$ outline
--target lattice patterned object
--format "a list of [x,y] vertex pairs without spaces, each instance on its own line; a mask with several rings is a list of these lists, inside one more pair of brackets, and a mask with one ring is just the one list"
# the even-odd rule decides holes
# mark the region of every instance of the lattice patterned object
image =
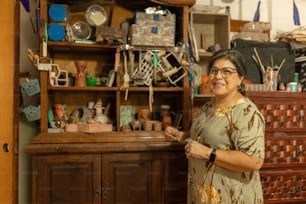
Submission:
[[[163,73],[164,77],[166,77],[169,81],[171,84],[175,85],[189,73],[181,66],[181,65],[177,60],[174,55],[170,52],[164,56],[161,56],[161,57],[158,64],[158,71],[164,72]],[[171,61],[174,65],[170,64],[169,59],[172,58]]]
[[289,105],[289,104],[261,104],[257,106],[265,118],[266,122],[266,128],[305,128],[306,126],[306,119],[305,115],[306,105],[298,104]]
[[271,171],[267,172],[263,171],[261,173],[261,180],[264,191],[263,194],[265,199],[272,201],[273,200],[278,201],[282,200],[282,203],[287,200],[291,200],[291,202],[294,198],[295,200],[306,201],[304,200],[306,193],[306,172],[304,171],[292,171],[288,173],[284,174],[280,172],[276,171]]
[[30,105],[23,109],[23,113],[24,113],[27,119],[27,120],[32,121],[39,120],[40,118],[40,107],[39,105],[37,106]]
[[275,139],[272,139],[266,138],[265,147],[265,165],[291,164],[301,164],[306,163],[306,143],[305,138],[296,138],[290,137],[292,138],[283,139],[282,136],[276,137],[278,136],[270,136],[274,138]]
[[[264,191],[264,198],[270,201],[274,200],[277,201],[281,200],[285,201],[294,199],[298,201],[304,200],[306,195],[306,173],[305,169],[306,161],[306,142],[304,136],[266,136],[265,145],[265,156],[264,167],[261,171],[261,180]],[[289,171],[284,171],[284,169],[292,169]]]
[[153,80],[157,79],[156,78],[156,73],[161,72],[166,79],[172,84],[175,85],[187,75],[188,73],[181,65],[173,54],[170,52],[167,53],[163,51],[151,51],[151,50],[144,52],[140,52],[139,57],[139,66],[134,72],[132,76],[133,79],[139,79],[143,80],[143,83],[148,86],[152,84]]
[[25,80],[27,81],[21,83],[22,90],[27,94],[27,95],[32,96],[36,94],[40,93],[40,87],[38,79],[33,79],[29,80]]
[[42,57],[37,59],[37,64],[38,70],[44,71],[48,71],[52,69],[52,59],[46,57]]
[[153,62],[154,53],[151,51],[148,51],[144,52],[140,52],[139,55],[139,65],[137,69],[134,72],[132,76],[133,79],[138,79],[143,80],[143,83],[148,86],[151,85],[154,77],[154,71]]

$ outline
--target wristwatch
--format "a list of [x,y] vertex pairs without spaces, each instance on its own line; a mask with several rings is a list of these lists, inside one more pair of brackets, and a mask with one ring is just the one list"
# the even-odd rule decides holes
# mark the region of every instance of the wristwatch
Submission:
[[216,150],[217,149],[213,148],[211,154],[210,152],[209,163],[214,163],[214,162],[216,158]]

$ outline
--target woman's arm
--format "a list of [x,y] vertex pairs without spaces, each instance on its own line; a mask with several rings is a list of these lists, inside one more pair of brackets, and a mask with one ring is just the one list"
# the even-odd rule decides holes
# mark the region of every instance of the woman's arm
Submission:
[[[242,172],[246,171],[259,170],[262,166],[264,162],[263,158],[259,158],[254,156],[250,156],[245,153],[241,151],[233,150],[222,150],[218,149],[217,151],[216,149],[216,157],[214,163],[217,165],[230,170]],[[212,150],[212,148],[206,146],[199,143],[195,141],[192,141],[185,145],[185,150],[187,158],[193,158],[191,157],[202,158],[208,160],[209,160]]]
[[220,166],[224,168],[236,171],[242,171],[240,172],[247,171],[258,170],[263,166],[264,160],[264,159],[258,157],[247,155],[246,153],[239,151],[233,150],[229,151],[223,150],[217,150],[215,163]]

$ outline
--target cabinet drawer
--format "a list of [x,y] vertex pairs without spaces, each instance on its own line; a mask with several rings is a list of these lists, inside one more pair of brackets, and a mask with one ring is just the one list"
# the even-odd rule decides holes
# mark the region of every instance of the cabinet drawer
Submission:
[[306,107],[303,100],[299,99],[295,100],[289,96],[287,99],[281,98],[274,98],[268,99],[266,98],[262,100],[262,98],[252,98],[255,103],[265,118],[266,124],[266,128],[279,129],[283,129],[281,130],[285,131],[292,128],[298,129],[297,128],[306,128],[306,120],[305,113]]
[[286,137],[282,136],[267,136],[265,142],[265,166],[282,166],[287,165],[285,166],[292,165],[292,164],[299,165],[306,164],[306,137],[304,136],[290,136]]
[[289,170],[285,171],[271,170],[273,171],[267,170],[261,170],[261,180],[263,188],[264,198],[266,202],[264,203],[282,203],[301,202],[306,200],[306,170]]

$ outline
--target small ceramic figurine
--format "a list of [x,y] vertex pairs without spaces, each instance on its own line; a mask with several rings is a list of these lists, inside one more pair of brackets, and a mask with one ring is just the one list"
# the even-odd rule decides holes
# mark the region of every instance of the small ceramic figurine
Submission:
[[89,103],[88,101],[87,109],[88,107],[89,116],[87,117],[91,118],[94,118],[95,116],[95,102],[94,101],[90,101]]
[[75,77],[75,86],[81,87],[85,87],[87,86],[86,84],[87,68],[86,70],[87,66],[86,61],[82,60],[75,60],[75,64],[77,71],[77,73]]
[[96,115],[95,117],[95,121],[101,123],[107,123],[107,117],[103,112],[104,107],[103,106],[102,99],[98,99],[95,105],[95,111]]
[[[54,112],[55,114],[52,122],[54,122],[55,127],[60,128],[64,128],[66,124],[67,119],[66,112],[65,107],[66,109],[65,105],[61,104],[54,104]],[[51,126],[53,126],[52,124]]]
[[64,110],[62,106],[62,104],[56,104],[54,105],[55,111],[55,116],[60,120],[64,120]]

